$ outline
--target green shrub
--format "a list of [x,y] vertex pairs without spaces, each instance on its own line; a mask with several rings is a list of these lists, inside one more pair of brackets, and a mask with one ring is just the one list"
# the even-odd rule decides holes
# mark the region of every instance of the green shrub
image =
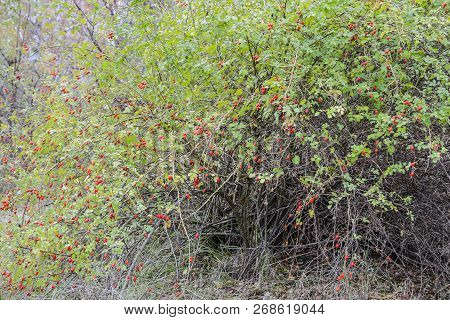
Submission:
[[[150,242],[161,247],[161,259],[172,265],[162,271],[178,278],[189,277],[207,251],[204,246],[231,245],[246,249],[240,268],[229,271],[241,278],[259,272],[261,258],[269,252],[274,259],[323,268],[338,274],[349,268],[350,262],[387,258],[416,270],[427,269],[438,277],[448,277],[448,250],[449,174],[448,13],[438,0],[429,5],[427,1],[216,1],[198,0],[160,11],[134,0],[126,18],[106,17],[97,32],[97,44],[86,41],[75,46],[73,63],[82,66],[71,78],[48,80],[52,91],[37,96],[41,108],[30,116],[31,127],[14,140],[21,149],[12,179],[16,186],[3,199],[13,213],[0,229],[3,235],[0,265],[7,294],[46,290],[62,279],[73,276],[104,281],[114,277],[113,285],[124,288],[143,267],[140,263]],[[150,264],[147,272],[156,273],[156,267]],[[80,19],[69,11],[68,18]]]

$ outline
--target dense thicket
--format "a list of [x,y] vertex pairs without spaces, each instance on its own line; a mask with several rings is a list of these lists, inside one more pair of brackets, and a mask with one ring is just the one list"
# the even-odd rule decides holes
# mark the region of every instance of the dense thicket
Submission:
[[[131,286],[167,278],[176,281],[199,279],[205,271],[216,268],[237,279],[253,278],[290,267],[290,277],[306,273],[332,279],[337,291],[345,290],[360,272],[382,273],[391,279],[413,278],[434,296],[444,297],[449,278],[449,218],[450,208],[448,10],[442,1],[226,1],[197,0],[169,5],[132,1],[125,7],[93,1],[52,6],[61,17],[57,21],[84,35],[54,68],[65,70],[41,79],[41,89],[33,93],[34,108],[21,117],[22,131],[7,135],[2,168],[9,187],[2,202],[1,249],[2,292],[5,296],[30,295],[41,296],[67,280],[94,283],[118,298]],[[4,90],[3,105],[8,105],[8,90]],[[61,40],[72,44],[76,36]],[[426,288],[419,283],[427,279]]]

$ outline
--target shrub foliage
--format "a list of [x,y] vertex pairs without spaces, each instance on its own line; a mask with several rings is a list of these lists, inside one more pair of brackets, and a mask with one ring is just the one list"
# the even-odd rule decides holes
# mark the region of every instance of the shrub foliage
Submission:
[[110,12],[92,2],[88,10],[78,10],[63,2],[58,9],[68,22],[96,26],[91,38],[75,44],[66,58],[74,68],[64,76],[49,76],[41,81],[45,89],[33,94],[38,105],[20,120],[24,126],[3,143],[5,180],[11,184],[2,201],[0,281],[2,295],[40,294],[50,291],[64,279],[77,278],[105,283],[120,289],[157,274],[187,280],[209,264],[214,249],[230,255],[240,249],[239,263],[227,271],[237,278],[252,277],[269,263],[293,263],[306,270],[322,270],[334,275],[371,261],[389,261],[406,273],[411,271],[431,275],[441,285],[448,280],[450,190],[449,117],[448,10],[440,1],[320,1],[198,0],[159,8],[138,0],[130,2],[125,14]]

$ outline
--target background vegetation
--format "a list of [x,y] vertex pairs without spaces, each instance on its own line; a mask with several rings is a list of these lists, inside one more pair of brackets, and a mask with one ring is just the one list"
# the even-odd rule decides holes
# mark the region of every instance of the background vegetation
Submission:
[[254,0],[135,1],[91,0],[54,1],[2,0],[0,13],[2,37],[0,45],[1,188],[0,219],[0,298],[11,298],[371,298],[449,298],[449,217],[450,209],[448,9],[444,1]]

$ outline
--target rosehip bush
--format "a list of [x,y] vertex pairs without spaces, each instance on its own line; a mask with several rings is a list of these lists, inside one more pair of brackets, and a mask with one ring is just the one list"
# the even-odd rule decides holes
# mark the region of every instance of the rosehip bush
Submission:
[[[5,193],[2,205],[6,223],[1,225],[2,240],[1,263],[3,292],[10,296],[29,291],[39,295],[68,278],[91,280],[123,290],[141,278],[143,268],[150,276],[162,271],[145,256],[161,259],[169,276],[178,279],[196,275],[212,246],[243,248],[239,267],[228,269],[236,277],[249,277],[260,271],[267,255],[274,261],[335,272],[341,262],[350,258],[364,262],[392,259],[398,267],[422,272],[438,279],[448,279],[448,234],[450,205],[449,122],[447,9],[440,2],[412,1],[218,1],[198,0],[187,3],[178,1],[175,7],[154,9],[143,1],[132,1],[126,16],[111,15],[96,6],[82,18],[98,25],[95,42],[87,40],[72,48],[73,64],[79,66],[69,78],[49,80],[49,90],[35,95],[39,103],[23,133],[12,138],[20,150],[15,160],[16,168],[9,178],[15,186]],[[66,19],[81,19],[74,10],[65,10]]]

